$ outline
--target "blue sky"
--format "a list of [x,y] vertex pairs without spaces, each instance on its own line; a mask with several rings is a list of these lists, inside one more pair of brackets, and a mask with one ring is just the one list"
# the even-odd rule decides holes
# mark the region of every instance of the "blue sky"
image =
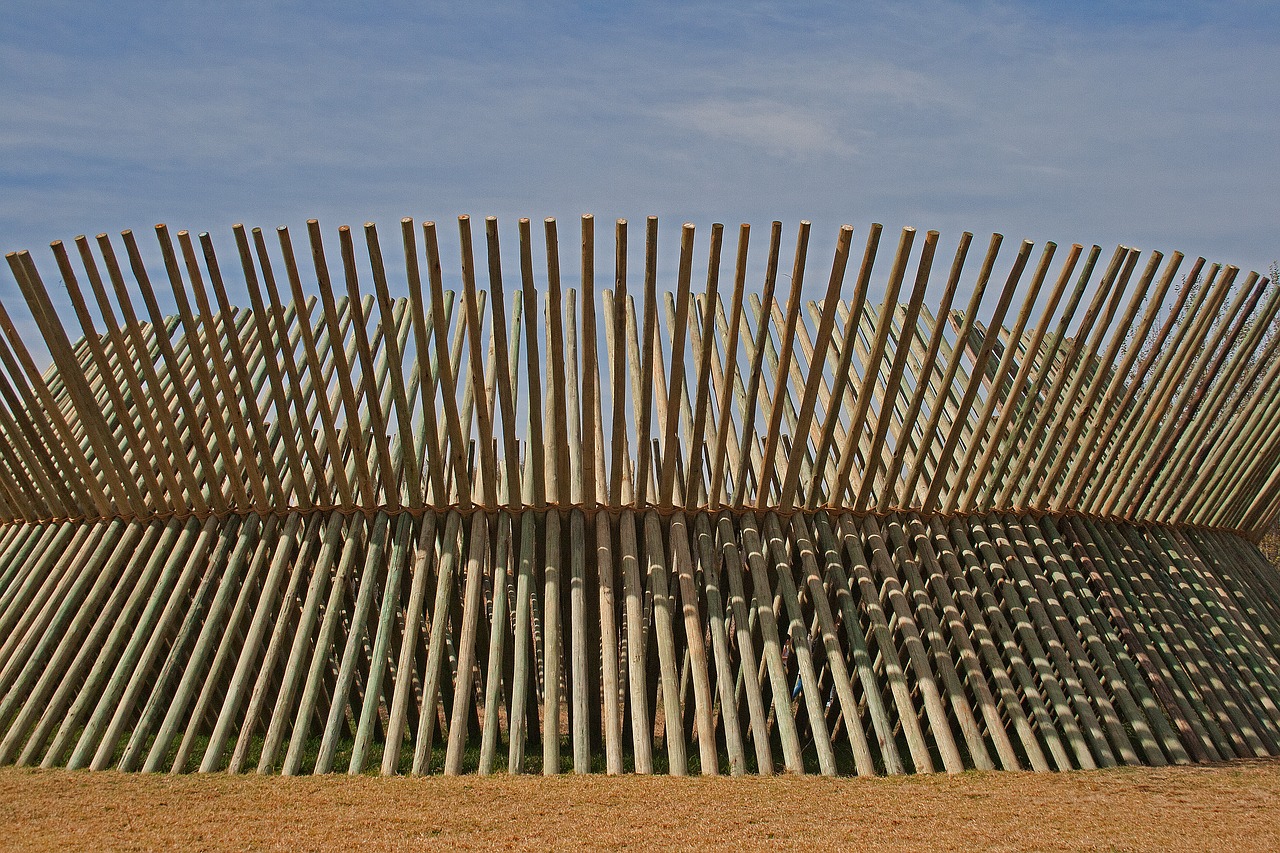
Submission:
[[[949,254],[962,230],[1021,238],[1181,251],[1264,271],[1280,251],[1280,15],[1271,3],[598,4],[387,4],[372,10],[354,3],[6,3],[0,41],[0,239],[5,250],[29,247],[50,271],[49,240],[154,225],[210,231],[230,255],[230,224],[301,227],[313,215],[327,228],[376,220],[389,240],[401,216],[450,220],[459,213],[499,215],[511,244],[516,216],[557,216],[570,240],[579,214],[591,211],[600,223],[659,215],[672,267],[679,222],[753,222],[762,244],[769,219],[814,221],[814,258],[828,256],[838,225],[937,228]],[[0,299],[21,302],[7,268],[0,275]],[[610,253],[608,227],[601,224],[601,252]]]

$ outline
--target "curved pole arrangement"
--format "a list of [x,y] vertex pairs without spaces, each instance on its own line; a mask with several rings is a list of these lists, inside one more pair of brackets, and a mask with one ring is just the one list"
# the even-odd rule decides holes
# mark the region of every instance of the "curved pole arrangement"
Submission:
[[[403,223],[404,281],[398,287],[384,262],[377,229],[367,223],[363,255],[346,226],[338,230],[340,264],[330,260],[319,223],[307,223],[312,270],[303,271],[284,227],[274,254],[258,229],[234,228],[239,270],[252,308],[233,307],[211,237],[178,232],[181,260],[164,225],[155,229],[175,312],[166,318],[135,234],[122,235],[134,280],[128,282],[110,238],[78,239],[79,269],[60,242],[52,248],[82,336],[74,345],[29,252],[10,253],[6,259],[55,367],[42,375],[8,311],[1,304],[4,459],[0,469],[0,513],[9,520],[151,518],[318,510],[524,509],[518,469],[528,463],[541,484],[531,505],[671,513],[730,507],[736,511],[867,510],[1070,512],[1221,528],[1255,536],[1275,518],[1277,446],[1264,435],[1280,402],[1263,376],[1275,357],[1273,326],[1280,303],[1268,279],[1197,259],[1179,280],[1183,256],[1150,253],[1139,276],[1140,251],[1120,246],[1105,269],[1048,243],[1033,271],[1030,241],[1006,257],[996,234],[978,269],[971,269],[966,233],[945,275],[931,268],[940,235],[904,230],[891,262],[878,259],[879,224],[856,259],[851,226],[841,228],[825,291],[805,296],[810,224],[801,222],[784,302],[776,301],[783,233],[775,222],[763,267],[752,271],[748,227],[739,233],[732,293],[720,294],[723,228],[712,228],[703,290],[694,285],[696,229],[682,226],[673,292],[661,292],[657,219],[646,225],[640,306],[629,293],[627,222],[615,227],[614,287],[597,291],[595,220],[583,217],[579,287],[564,290],[557,223],[547,220],[539,247],[526,220],[518,227],[523,324],[509,323],[498,222],[484,223],[489,290],[480,290],[470,219],[459,217],[459,259],[450,267],[435,223]],[[432,364],[447,363],[452,339],[464,362],[423,381]],[[952,308],[953,297],[971,275],[973,296],[964,310]],[[81,281],[91,283],[105,334],[84,297]],[[283,303],[274,270],[286,269],[291,300]],[[523,365],[509,340],[522,330],[527,345]],[[149,323],[134,314],[134,290],[147,307]],[[757,300],[746,284],[762,274],[765,288]],[[546,259],[542,302],[535,255]],[[635,486],[624,502],[620,483],[628,472]],[[108,270],[116,305],[102,283],[101,265]],[[1079,274],[1072,298],[1061,302],[1067,283]],[[1209,471],[1187,463],[1217,458]]]
[[[684,224],[669,251],[652,216],[638,242],[618,219],[611,250],[598,259],[595,220],[587,215],[568,259],[555,220],[505,233],[491,217],[480,240],[460,216],[456,257],[436,222],[401,221],[400,249],[385,256],[376,225],[337,229],[337,252],[313,219],[300,259],[290,232],[233,227],[234,261],[223,265],[211,236],[157,227],[154,259],[133,233],[53,245],[58,285],[23,251],[6,256],[28,314],[0,313],[0,763],[149,770],[464,772],[512,771],[889,773],[996,768],[1046,770],[1275,755],[1280,748],[1280,581],[1253,544],[1280,513],[1280,291],[1259,275],[1175,253],[1004,245],[1000,234],[972,254],[970,233],[948,254],[939,233],[906,229],[882,252],[882,227],[838,229],[831,266],[814,270],[808,221],[790,245],[777,221],[763,242]],[[19,331],[37,331],[53,364],[43,372]]]

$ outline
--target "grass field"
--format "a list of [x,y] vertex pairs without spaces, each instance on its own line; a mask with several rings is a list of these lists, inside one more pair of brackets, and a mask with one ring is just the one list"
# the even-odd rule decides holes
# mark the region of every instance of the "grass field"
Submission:
[[8,849],[392,849],[428,846],[527,848],[658,846],[666,848],[831,848],[864,845],[904,849],[1280,850],[1280,760],[1202,767],[1106,770],[1059,774],[985,773],[866,779],[785,778],[705,779],[504,776],[440,778],[171,776],[8,769],[0,771],[0,845]]

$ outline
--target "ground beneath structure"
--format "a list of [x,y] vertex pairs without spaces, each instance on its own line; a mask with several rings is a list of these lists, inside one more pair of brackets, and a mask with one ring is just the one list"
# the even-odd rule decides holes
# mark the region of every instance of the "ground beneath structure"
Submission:
[[1052,850],[1272,850],[1280,848],[1280,760],[1263,760],[1174,768],[1128,768],[1060,773],[976,772],[862,779],[606,777],[601,776],[405,778],[153,775],[0,769],[0,849],[402,849],[430,847],[539,848],[702,847],[810,849],[873,845],[879,849]]

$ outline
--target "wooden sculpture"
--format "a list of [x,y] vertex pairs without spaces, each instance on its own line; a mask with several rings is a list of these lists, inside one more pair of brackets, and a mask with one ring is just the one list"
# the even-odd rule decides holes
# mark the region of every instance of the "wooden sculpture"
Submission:
[[518,222],[519,270],[502,268],[497,220],[485,220],[487,290],[480,289],[470,220],[459,218],[460,262],[446,271],[436,224],[402,221],[403,281],[390,282],[376,226],[338,230],[339,263],[329,258],[318,223],[308,223],[309,263],[298,260],[290,233],[233,228],[237,271],[226,279],[211,236],[155,229],[175,313],[166,315],[136,236],[53,243],[57,274],[75,316],[60,316],[29,253],[9,253],[9,266],[54,364],[43,373],[0,305],[0,763],[154,771],[455,773],[473,771],[861,774],[1179,763],[1280,754],[1280,578],[1254,545],[1280,511],[1280,289],[1238,268],[1136,250],[1020,245],[1010,255],[995,234],[978,260],[965,233],[951,258],[935,258],[940,235],[904,229],[891,251],[874,224],[858,259],[851,226],[840,229],[828,279],[806,286],[810,223],[801,222],[786,276],[781,222],[771,225],[764,266],[748,264],[749,226],[741,226],[730,264],[719,224],[697,253],[693,225],[682,226],[674,291],[660,283],[657,219],[647,220],[642,275],[631,270],[628,223],[616,222],[610,288],[598,283],[594,220],[582,218],[578,288],[563,287],[556,221],[537,252],[528,219]]

